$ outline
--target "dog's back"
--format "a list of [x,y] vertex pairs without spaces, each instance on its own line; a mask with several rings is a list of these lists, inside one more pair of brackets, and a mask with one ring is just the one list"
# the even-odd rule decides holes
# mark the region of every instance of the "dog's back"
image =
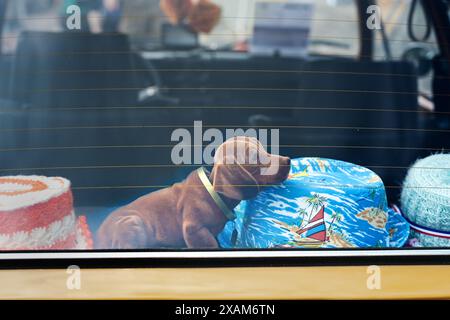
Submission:
[[117,210],[109,215],[98,230],[96,240],[96,247],[100,249],[131,249],[146,248],[169,247],[181,247],[185,246],[182,234],[181,222],[182,218],[176,216],[181,214],[177,209],[177,201],[180,197],[183,186],[185,182],[178,183],[171,187],[160,190],[141,197],[129,204]]

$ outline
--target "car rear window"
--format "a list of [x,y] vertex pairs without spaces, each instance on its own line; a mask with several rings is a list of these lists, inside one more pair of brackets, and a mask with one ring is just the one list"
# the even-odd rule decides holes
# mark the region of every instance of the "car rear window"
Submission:
[[422,3],[408,0],[361,2],[347,0],[295,1],[188,0],[184,1],[134,0],[76,1],[24,0],[7,2],[0,41],[0,251],[121,250],[241,250],[370,249],[443,248],[450,246],[450,132],[448,103],[448,78],[442,65],[446,61],[432,16]]

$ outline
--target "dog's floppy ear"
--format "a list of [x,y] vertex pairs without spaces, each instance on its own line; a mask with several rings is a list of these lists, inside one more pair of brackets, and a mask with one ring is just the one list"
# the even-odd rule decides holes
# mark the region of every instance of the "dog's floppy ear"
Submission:
[[257,181],[249,171],[243,166],[239,164],[216,164],[212,172],[212,183],[215,191],[229,198],[237,200],[245,200],[253,198],[259,193],[259,186]]

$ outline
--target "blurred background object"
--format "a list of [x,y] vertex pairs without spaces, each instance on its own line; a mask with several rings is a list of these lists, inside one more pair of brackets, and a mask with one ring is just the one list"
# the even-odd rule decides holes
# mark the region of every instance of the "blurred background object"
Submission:
[[102,3],[103,4],[102,11],[103,16],[102,31],[105,32],[118,32],[121,19],[123,11],[122,1],[118,0],[103,0]]
[[221,13],[221,9],[219,6],[208,0],[194,0],[194,3],[188,18],[189,24],[193,29],[199,33],[210,33],[220,20]]
[[182,22],[185,18],[189,16],[189,12],[191,11],[192,7],[192,0],[161,0],[160,5],[161,9],[172,24],[178,24]]
[[210,33],[219,21],[221,14],[221,8],[209,0],[161,0],[160,6],[170,22],[176,25],[182,23],[186,19],[187,24],[195,31],[199,33]]

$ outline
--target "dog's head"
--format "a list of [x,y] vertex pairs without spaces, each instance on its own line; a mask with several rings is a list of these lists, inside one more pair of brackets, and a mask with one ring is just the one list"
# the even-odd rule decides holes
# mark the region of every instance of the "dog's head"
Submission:
[[267,186],[276,185],[284,181],[288,176],[290,169],[290,159],[285,157],[268,153],[257,139],[249,137],[235,137],[228,140],[217,149],[214,159],[214,167],[212,173],[212,181],[215,191],[229,198],[237,200],[243,200],[250,199],[256,196],[263,187]]

